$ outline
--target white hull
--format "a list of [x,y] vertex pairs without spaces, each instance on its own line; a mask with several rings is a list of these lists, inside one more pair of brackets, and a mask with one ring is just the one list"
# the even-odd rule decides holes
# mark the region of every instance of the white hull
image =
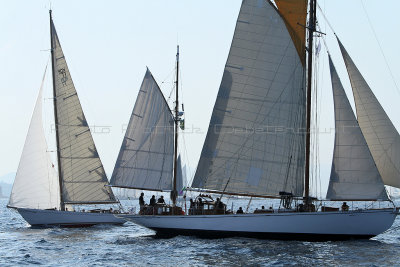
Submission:
[[117,215],[121,218],[124,218],[137,224],[155,230],[159,234],[174,234],[206,236],[247,236],[261,238],[286,239],[328,240],[358,238],[370,238],[380,234],[391,227],[396,217],[397,213],[396,209],[383,209],[379,210],[371,210],[340,212],[311,212],[276,213],[229,215],[202,215],[180,216],[167,216]]
[[126,221],[121,219],[114,216],[114,214],[108,213],[101,213],[79,212],[66,211],[50,210],[30,209],[26,208],[16,208],[20,214],[30,225],[35,226],[54,226],[75,227],[79,227],[90,226],[100,224],[119,224],[121,225]]

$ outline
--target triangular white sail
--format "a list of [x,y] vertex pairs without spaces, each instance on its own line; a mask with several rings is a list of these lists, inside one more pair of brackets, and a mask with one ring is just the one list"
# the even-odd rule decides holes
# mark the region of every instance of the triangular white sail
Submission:
[[369,148],[385,185],[388,185],[400,188],[400,137],[398,132],[382,107],[372,91],[347,52],[338,38],[339,45],[347,68],[353,91],[356,107],[358,121]]
[[334,101],[335,115],[335,142],[330,181],[327,194],[327,199],[334,200],[377,200],[375,199],[387,200],[387,196],[383,182],[373,159],[350,104],[340,80],[330,56],[329,60]]
[[42,94],[45,75],[44,75],[33,113],[17,172],[10,197],[8,206],[18,208],[31,208],[40,209],[59,208],[60,204],[58,176],[47,151],[47,145],[43,128],[42,113]]
[[304,67],[284,21],[274,5],[270,1],[244,0],[238,17],[234,35],[217,98],[213,111],[207,135],[193,182],[192,187],[234,193],[256,195],[278,195],[280,191],[291,192],[298,196],[302,196],[304,185],[305,137],[305,76]]
[[111,179],[112,186],[160,191],[165,190],[172,190],[173,161],[174,145],[174,120],[169,107],[159,87],[148,69],[147,70],[137,97],[136,101],[128,126]]
[[107,187],[108,181],[102,164],[98,154],[87,122],[85,117],[74,85],[53,23],[51,22],[52,32],[52,39],[54,58],[53,66],[55,90],[56,96],[56,109],[58,121],[57,130],[58,137],[62,186],[62,198],[65,203],[76,204],[107,203],[115,203],[116,200],[110,187]]

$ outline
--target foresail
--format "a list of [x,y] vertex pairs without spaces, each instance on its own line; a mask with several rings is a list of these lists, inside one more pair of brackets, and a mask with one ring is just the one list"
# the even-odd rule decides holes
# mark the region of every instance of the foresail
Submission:
[[111,180],[112,186],[131,188],[153,190],[161,191],[166,190],[172,190],[173,161],[174,145],[174,119],[167,103],[161,91],[149,70],[147,70],[137,97],[135,105],[121,147],[113,173]]
[[176,186],[178,193],[179,196],[183,195],[183,190],[186,185],[184,182],[184,178],[182,166],[181,160],[181,156],[179,154],[177,161],[177,177]]
[[53,23],[51,21],[52,33],[52,39],[54,59],[53,66],[55,90],[56,96],[56,109],[58,120],[58,128],[60,163],[62,182],[62,195],[64,203],[112,203],[117,202],[110,187],[106,186],[108,182],[105,172],[96,148],[87,122],[85,117],[75,88],[70,73]]
[[387,196],[383,182],[367,145],[345,92],[330,56],[329,55],[330,70],[334,102],[335,118],[335,142],[333,159],[330,180],[327,195],[327,199],[334,200],[387,200]]
[[400,137],[398,132],[382,107],[372,91],[338,38],[340,47],[347,69],[350,79],[353,91],[356,106],[358,121],[369,148],[385,185],[388,185],[400,188]]
[[305,136],[305,91],[304,68],[296,48],[282,18],[275,7],[268,1],[244,0],[241,7],[231,47],[200,159],[193,182],[192,187],[234,193],[254,195],[279,195],[280,191],[291,192],[299,197],[303,194],[304,182]]
[[8,206],[22,208],[31,208],[40,209],[59,208],[60,203],[58,177],[49,155],[43,127],[42,114],[42,94],[45,75],[44,75],[31,120],[28,132],[19,164],[9,201]]

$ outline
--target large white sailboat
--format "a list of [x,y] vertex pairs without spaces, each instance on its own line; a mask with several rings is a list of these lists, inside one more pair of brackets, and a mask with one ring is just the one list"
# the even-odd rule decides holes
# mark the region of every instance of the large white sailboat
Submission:
[[79,205],[108,204],[119,204],[108,184],[108,181],[102,164],[98,154],[87,122],[85,117],[58,38],[50,10],[50,27],[54,109],[56,142],[57,146],[57,172],[51,161],[48,150],[42,120],[42,95],[44,76],[34,110],[9,201],[8,207],[15,208],[28,223],[33,226],[66,226],[70,227],[89,226],[99,224],[123,224],[124,221],[114,216],[112,210],[93,209],[89,211],[74,211],[72,206]]
[[[327,200],[338,201],[387,201],[389,208],[363,209],[350,209],[345,202],[342,208],[316,206],[316,200],[310,194],[310,136],[313,70],[313,41],[316,30],[316,0],[243,0],[237,21],[230,51],[213,111],[208,131],[191,189],[223,196],[235,195],[254,197],[281,198],[284,208],[267,210],[250,214],[233,213],[224,207],[220,211],[216,207],[219,203],[195,203],[188,215],[169,213],[145,215],[125,215],[119,216],[155,231],[159,234],[180,234],[214,236],[248,236],[262,238],[323,240],[359,238],[370,238],[390,229],[399,211],[390,201],[385,189],[385,184],[400,188],[400,136],[343,46],[339,43],[352,85],[357,111],[357,119],[354,114],[333,64],[330,59],[336,129],[333,161]],[[151,177],[160,177],[159,166],[155,160],[151,166],[157,170],[153,175],[143,176],[144,182]],[[126,175],[126,181],[139,177]]]

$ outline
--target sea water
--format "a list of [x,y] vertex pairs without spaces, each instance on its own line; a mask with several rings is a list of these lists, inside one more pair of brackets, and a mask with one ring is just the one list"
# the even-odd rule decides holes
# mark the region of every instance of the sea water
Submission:
[[[263,240],[245,238],[204,239],[195,237],[180,236],[164,239],[156,237],[152,231],[128,222],[122,226],[97,226],[86,228],[57,228],[35,229],[30,227],[16,211],[6,208],[7,199],[0,199],[0,266],[32,265],[53,266],[204,266],[285,266],[289,265],[298,266],[398,266],[400,262],[400,230],[396,230],[400,225],[400,218],[396,220],[391,230],[370,240],[315,242]],[[248,201],[239,199],[234,201],[237,209],[239,204],[246,210]],[[137,205],[137,200],[132,201],[123,201],[124,206]],[[250,204],[251,209],[257,208],[261,203],[255,201]]]

